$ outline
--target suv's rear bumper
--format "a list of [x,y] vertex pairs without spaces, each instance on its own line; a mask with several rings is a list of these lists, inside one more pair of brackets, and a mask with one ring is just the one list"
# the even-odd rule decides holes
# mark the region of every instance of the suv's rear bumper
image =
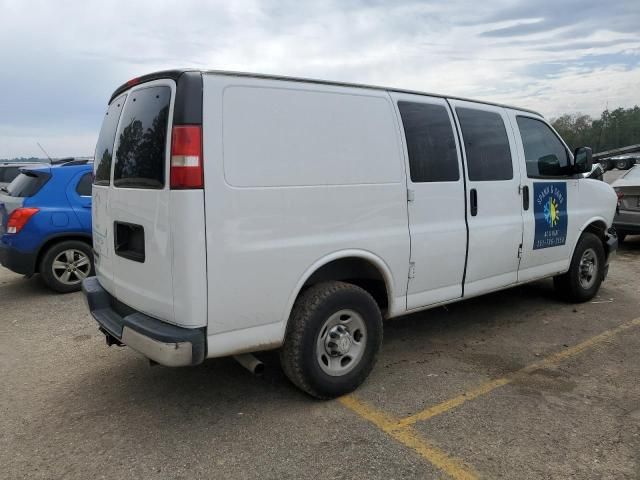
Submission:
[[153,361],[166,366],[180,366],[195,365],[201,363],[206,356],[206,336],[203,328],[195,329],[183,328],[160,321],[123,305],[103,288],[96,277],[89,277],[83,281],[82,288],[90,311],[93,317],[98,323],[102,332],[141,353]]
[[25,275],[32,275],[35,271],[35,265],[37,256],[36,253],[24,253],[0,241],[0,264],[9,269],[17,273]]
[[620,209],[614,218],[613,225],[616,230],[621,232],[635,234],[640,233],[640,211],[636,211],[626,210]]

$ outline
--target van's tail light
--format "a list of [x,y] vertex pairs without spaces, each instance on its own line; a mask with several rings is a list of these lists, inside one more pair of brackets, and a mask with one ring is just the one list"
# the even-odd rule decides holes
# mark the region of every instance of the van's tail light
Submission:
[[7,233],[11,234],[15,234],[20,232],[33,215],[37,213],[40,210],[37,208],[17,208],[10,214],[7,223]]
[[172,132],[171,162],[170,165],[170,185],[172,189],[198,189],[203,188],[204,181],[203,176],[202,135],[202,127],[198,125],[185,125],[181,126],[174,126]]

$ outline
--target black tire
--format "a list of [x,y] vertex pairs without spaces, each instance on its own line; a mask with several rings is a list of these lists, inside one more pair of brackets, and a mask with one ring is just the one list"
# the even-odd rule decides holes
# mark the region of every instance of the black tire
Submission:
[[635,164],[635,160],[627,160],[627,165],[625,166],[625,170],[628,170],[632,168]]
[[[290,317],[285,343],[280,352],[281,364],[286,375],[297,387],[314,397],[322,399],[334,398],[352,392],[363,383],[373,368],[383,338],[383,329],[381,312],[373,297],[365,290],[355,285],[342,282],[332,281],[311,286],[298,296]],[[334,376],[327,374],[321,366],[318,356],[324,353],[318,350],[319,339],[322,333],[320,330],[331,317],[342,310],[351,310],[359,315],[365,326],[364,347],[357,363],[344,375]]]
[[[39,267],[39,271],[44,282],[48,287],[60,293],[69,293],[81,290],[81,273],[85,273],[85,276],[90,276],[94,274],[94,261],[91,247],[85,242],[77,240],[66,240],[54,244],[45,251],[41,259]],[[84,265],[76,267],[76,271],[69,272],[69,282],[65,283],[54,274],[53,264],[57,257],[67,251],[73,251],[82,252],[89,261],[88,268]],[[79,254],[74,256],[76,263],[80,261],[81,257]],[[78,271],[82,268],[82,272]]]
[[627,164],[627,161],[622,159],[620,160],[616,160],[615,163],[615,167],[620,170],[624,170]]
[[[565,300],[572,302],[585,302],[592,299],[598,291],[602,282],[605,263],[605,254],[602,242],[596,235],[587,232],[582,234],[578,242],[571,261],[569,270],[565,274],[554,277],[554,285],[557,290]],[[581,282],[581,264],[583,257],[590,250],[595,256],[595,263],[593,275],[593,282],[589,281],[588,287]]]

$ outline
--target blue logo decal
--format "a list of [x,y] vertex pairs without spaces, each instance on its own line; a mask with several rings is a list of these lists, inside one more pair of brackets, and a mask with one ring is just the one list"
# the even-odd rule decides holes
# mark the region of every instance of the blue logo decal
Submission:
[[564,245],[566,241],[567,228],[568,224],[567,211],[567,206],[566,183],[562,182],[540,182],[534,184],[534,203],[535,233],[533,250]]

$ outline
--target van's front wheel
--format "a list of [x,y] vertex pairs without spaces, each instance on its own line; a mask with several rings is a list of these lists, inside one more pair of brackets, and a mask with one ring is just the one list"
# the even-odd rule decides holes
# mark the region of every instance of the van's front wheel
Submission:
[[296,301],[289,321],[288,332],[280,356],[283,369],[288,378],[302,390],[317,398],[333,398],[353,391],[366,379],[373,367],[382,339],[382,317],[378,306],[370,294],[358,286],[341,282],[328,282],[315,285],[304,291]]
[[587,232],[580,237],[572,258],[569,271],[565,274],[554,277],[554,285],[564,298],[573,302],[584,302],[593,298],[598,291],[603,278],[603,270],[605,266],[605,256],[603,244],[599,238],[595,235]]

